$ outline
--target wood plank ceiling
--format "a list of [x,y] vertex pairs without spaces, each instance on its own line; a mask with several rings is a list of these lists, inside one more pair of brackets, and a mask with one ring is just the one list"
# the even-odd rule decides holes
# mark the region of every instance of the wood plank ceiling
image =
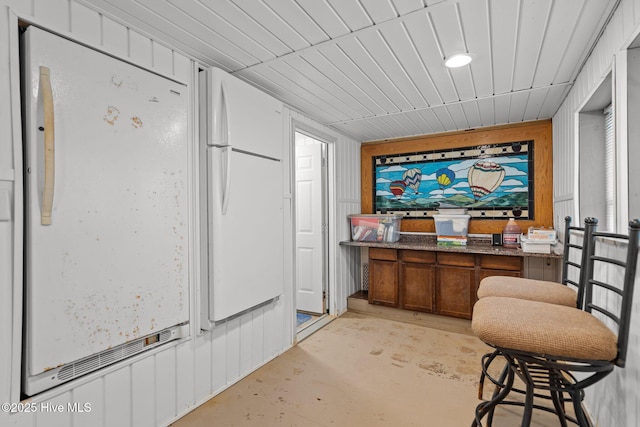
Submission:
[[[359,141],[379,140],[550,118],[564,99],[618,0],[80,0],[85,4],[191,56],[202,64],[219,67],[259,87],[309,116]],[[443,67],[443,59],[461,51],[471,53],[475,58],[470,65],[455,69]]]

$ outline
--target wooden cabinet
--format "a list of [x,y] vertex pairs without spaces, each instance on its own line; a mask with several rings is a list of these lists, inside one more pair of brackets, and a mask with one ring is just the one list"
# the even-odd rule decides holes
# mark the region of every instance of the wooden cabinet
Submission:
[[435,265],[436,257],[434,252],[407,250],[400,250],[400,276],[399,280],[400,292],[400,304],[401,308],[411,310],[431,313],[435,311]]
[[418,311],[471,319],[473,306],[477,300],[477,288],[483,278],[494,275],[521,276],[523,269],[523,258],[519,257],[452,252],[441,252],[414,250],[401,250],[382,248],[369,248],[369,290],[368,297],[369,303]]
[[523,258],[519,257],[510,257],[491,255],[479,255],[479,265],[478,278],[477,280],[478,284],[486,277],[499,275],[500,276],[506,276],[521,277],[523,269]]
[[369,253],[369,288],[368,299],[369,303],[397,307],[399,302],[399,288],[398,284],[399,276],[398,272],[397,251],[393,249],[370,248]]
[[471,254],[445,253],[438,253],[437,260],[437,274],[436,278],[437,282],[436,293],[437,313],[456,317],[471,318],[472,309],[476,299],[475,268],[476,262],[475,255]]

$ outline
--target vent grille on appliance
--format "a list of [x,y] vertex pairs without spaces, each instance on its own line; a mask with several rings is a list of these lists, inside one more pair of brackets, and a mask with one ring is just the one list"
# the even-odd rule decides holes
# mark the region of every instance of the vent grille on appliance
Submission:
[[67,381],[98,369],[129,357],[149,348],[155,347],[171,339],[172,334],[171,330],[165,330],[157,334],[150,336],[158,338],[150,341],[149,336],[137,339],[89,357],[77,361],[65,366],[58,372],[57,379],[61,381]]
[[363,267],[362,274],[362,290],[367,291],[369,290],[369,265],[370,264],[366,263],[361,266]]

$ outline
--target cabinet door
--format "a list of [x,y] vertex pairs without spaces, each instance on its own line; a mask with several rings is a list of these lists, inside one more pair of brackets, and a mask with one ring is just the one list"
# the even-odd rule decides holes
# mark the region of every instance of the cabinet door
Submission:
[[369,260],[369,289],[368,298],[370,303],[394,307],[397,307],[399,302],[398,293],[398,261]]
[[400,267],[401,308],[411,310],[426,312],[430,313],[434,311],[435,294],[435,267],[431,264],[407,263],[401,262]]
[[520,271],[507,270],[487,269],[480,269],[479,272],[478,283],[480,283],[484,278],[492,276],[501,276],[522,277]]
[[437,273],[436,300],[437,313],[445,315],[470,319],[471,317],[473,304],[475,300],[475,272],[474,268],[443,266],[437,266]]

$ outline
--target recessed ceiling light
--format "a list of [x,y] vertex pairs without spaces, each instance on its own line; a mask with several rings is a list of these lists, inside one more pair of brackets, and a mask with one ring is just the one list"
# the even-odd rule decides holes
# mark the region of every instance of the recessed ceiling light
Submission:
[[444,65],[449,68],[454,68],[461,67],[468,64],[472,61],[472,57],[470,54],[462,53],[460,54],[456,54],[446,59],[445,60]]

